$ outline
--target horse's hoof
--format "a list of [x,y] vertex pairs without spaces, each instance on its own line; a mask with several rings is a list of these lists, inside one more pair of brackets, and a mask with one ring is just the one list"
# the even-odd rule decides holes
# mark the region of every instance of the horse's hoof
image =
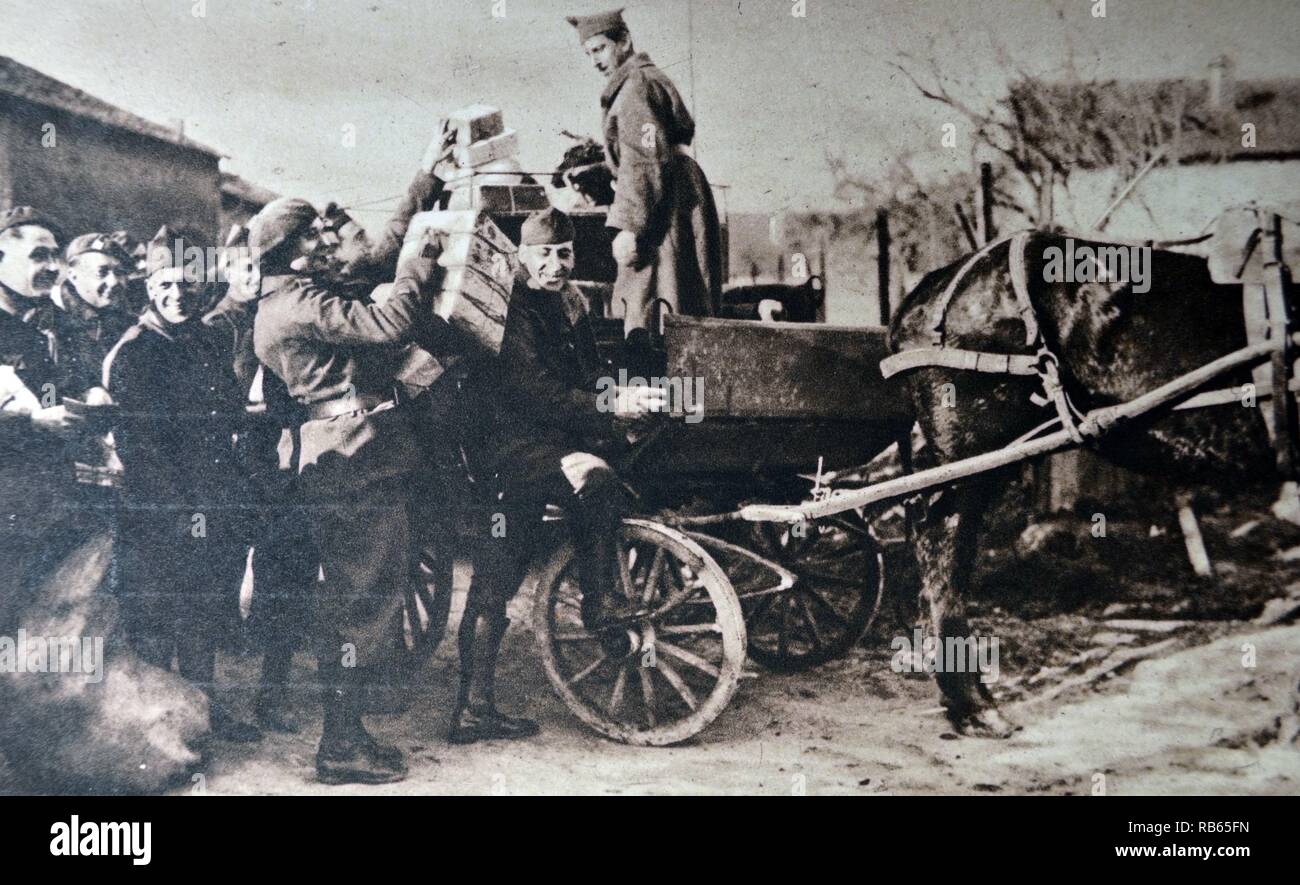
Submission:
[[1004,717],[996,708],[989,707],[968,713],[954,721],[954,726],[960,734],[970,737],[1005,739],[1021,728]]

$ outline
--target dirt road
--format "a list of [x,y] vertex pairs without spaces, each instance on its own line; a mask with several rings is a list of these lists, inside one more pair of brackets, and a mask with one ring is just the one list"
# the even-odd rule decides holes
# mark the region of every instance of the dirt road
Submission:
[[[221,745],[191,789],[212,793],[569,794],[763,794],[1064,793],[1300,793],[1300,746],[1286,742],[1300,665],[1300,625],[1260,630],[1244,624],[1224,624],[1221,638],[1139,664],[1096,691],[1087,688],[1050,701],[1016,701],[1006,709],[1024,730],[1002,742],[955,737],[938,711],[933,684],[926,676],[895,673],[886,638],[858,649],[851,656],[810,673],[786,676],[762,672],[745,682],[724,715],[690,745],[657,750],[614,744],[590,732],[557,701],[543,675],[524,621],[527,599],[521,599],[503,657],[502,706],[539,717],[544,733],[523,743],[494,742],[465,748],[447,745],[444,736],[456,678],[453,642],[447,641],[422,675],[423,690],[411,710],[398,717],[375,717],[377,730],[409,751],[412,773],[407,782],[380,788],[327,788],[313,783],[311,766],[320,719],[306,687],[298,705],[306,726],[301,736],[271,737],[253,748]],[[1241,664],[1244,644],[1254,645],[1254,669]],[[254,672],[242,662],[227,675],[249,679]],[[304,658],[296,673],[305,681],[312,677]]]

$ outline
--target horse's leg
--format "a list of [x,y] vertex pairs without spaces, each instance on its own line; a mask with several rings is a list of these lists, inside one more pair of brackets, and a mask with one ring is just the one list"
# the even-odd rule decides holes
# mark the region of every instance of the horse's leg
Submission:
[[[913,543],[921,584],[921,601],[930,610],[925,634],[936,641],[941,663],[947,638],[962,640],[970,635],[963,596],[975,559],[975,537],[981,517],[996,487],[995,482],[980,476],[933,495],[928,507],[918,508],[918,519],[913,525]],[[968,736],[1007,737],[1016,729],[998,711],[972,660],[967,656],[966,672],[936,672],[936,679],[948,717],[957,731]]]

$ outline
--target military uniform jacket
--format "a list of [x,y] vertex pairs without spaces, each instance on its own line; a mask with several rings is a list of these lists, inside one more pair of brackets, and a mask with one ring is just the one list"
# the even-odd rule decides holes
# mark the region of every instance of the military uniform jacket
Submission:
[[129,329],[105,360],[102,381],[122,415],[114,429],[117,451],[124,468],[124,492],[131,501],[151,506],[236,504],[247,501],[234,462],[233,438],[243,420],[243,399],[220,345],[198,320],[172,327],[148,310],[138,323]]
[[[292,274],[266,277],[254,325],[254,346],[259,360],[285,383],[290,396],[304,407],[341,400],[369,397],[392,399],[404,344],[417,343],[441,354],[454,345],[454,334],[432,308],[433,258],[417,258],[399,269],[392,295],[382,306],[360,299],[343,297],[319,286],[306,277]],[[347,412],[334,417],[306,421],[301,428],[300,472],[323,462],[347,464],[348,481],[364,484],[369,479],[401,474],[415,468],[419,464],[418,448],[409,416],[402,409],[384,407]]]
[[609,365],[598,352],[594,332],[581,295],[573,288],[558,294],[532,288],[521,273],[513,289],[502,346],[495,368],[496,430],[495,469],[514,482],[559,469],[559,458],[576,451],[607,453],[621,445],[622,435],[612,412],[613,401],[600,402],[600,378],[612,378]]
[[203,316],[202,323],[221,339],[230,359],[231,368],[242,389],[247,392],[253,383],[259,364],[253,344],[253,328],[257,302],[240,302],[226,294],[210,312]]
[[688,315],[716,315],[720,307],[722,279],[721,232],[713,196],[704,172],[684,150],[693,142],[696,124],[673,83],[644,53],[637,53],[624,62],[610,79],[601,97],[607,163],[616,179],[616,195],[607,220],[607,226],[636,234],[641,254],[635,268],[620,268],[614,296],[625,301],[629,315],[648,310],[660,299],[675,312]]
[[[282,380],[273,373],[265,370],[261,374],[260,389],[265,411],[250,416],[243,426],[238,442],[239,464],[269,500],[283,494],[291,487],[284,476],[273,476],[277,472],[286,473],[297,469],[297,430],[305,419],[302,409],[290,396]],[[261,366],[254,348],[254,327],[258,301],[240,302],[226,295],[202,320],[222,347],[245,404],[249,403]]]
[[[25,299],[5,288],[0,294],[0,365],[11,370],[13,380],[39,401],[45,391],[45,384],[57,384],[57,375],[47,335],[43,333]],[[21,391],[15,390],[0,390],[0,409],[4,409],[17,399],[22,398]]]
[[41,538],[45,530],[54,523],[66,501],[62,496],[72,484],[72,463],[65,458],[65,443],[56,436],[34,429],[29,416],[32,409],[41,406],[46,384],[56,385],[55,368],[50,356],[47,338],[31,319],[31,310],[22,311],[28,301],[6,289],[0,292],[0,546],[10,545],[16,537]]
[[65,292],[63,297],[69,307],[61,309],[52,304],[46,315],[45,329],[53,336],[57,386],[61,397],[83,399],[90,388],[101,386],[103,361],[121,337],[133,324],[133,320],[113,309],[96,311],[83,307],[74,293]]

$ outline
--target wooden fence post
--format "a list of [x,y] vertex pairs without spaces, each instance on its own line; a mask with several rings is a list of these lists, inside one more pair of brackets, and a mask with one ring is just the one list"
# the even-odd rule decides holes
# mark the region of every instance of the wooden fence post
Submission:
[[891,243],[889,227],[889,218],[887,210],[881,209],[877,212],[876,222],[878,254],[878,297],[880,325],[889,326],[891,310],[890,287],[890,255]]
[[996,231],[993,225],[993,203],[992,164],[987,162],[980,165],[980,234],[983,245],[993,241],[996,236]]

